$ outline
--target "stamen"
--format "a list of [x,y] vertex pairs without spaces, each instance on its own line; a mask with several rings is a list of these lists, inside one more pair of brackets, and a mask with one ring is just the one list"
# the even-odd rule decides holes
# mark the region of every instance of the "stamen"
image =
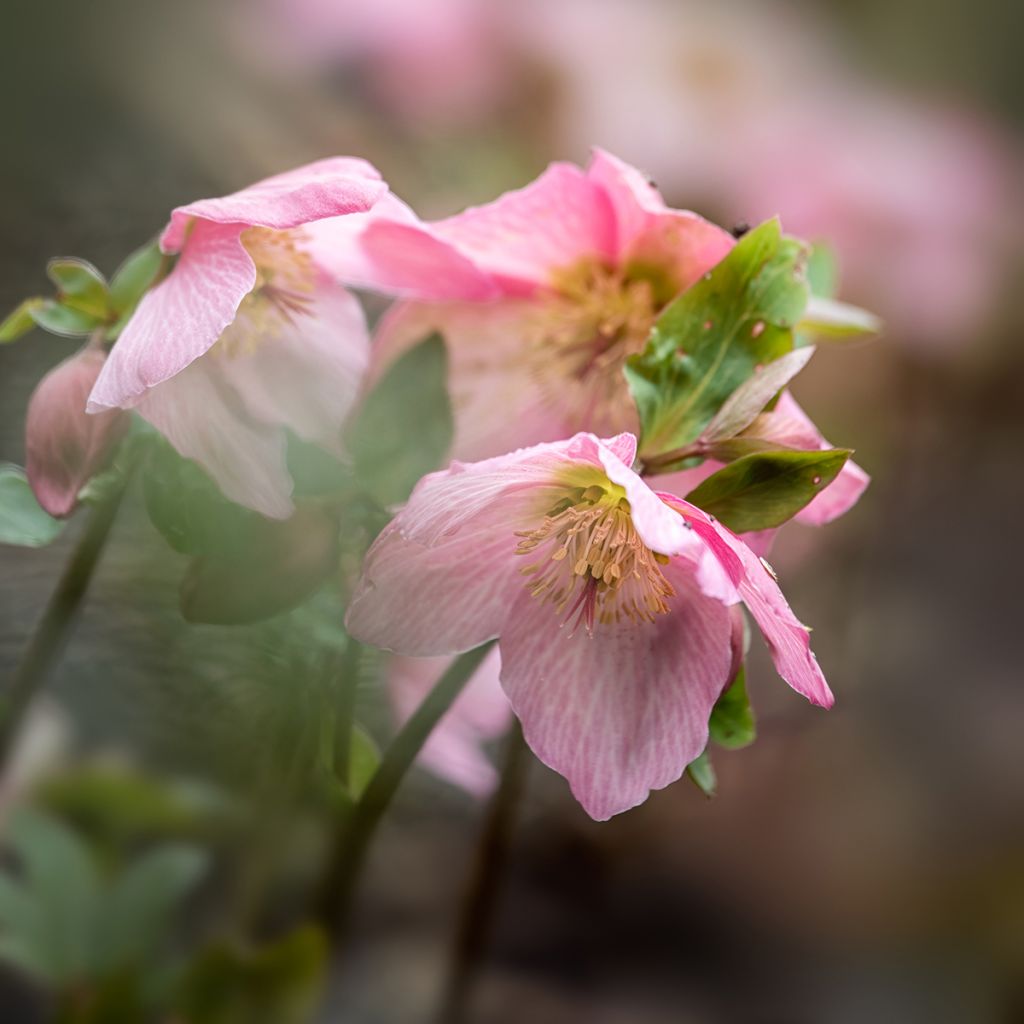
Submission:
[[574,488],[568,500],[555,503],[536,529],[520,532],[516,554],[540,554],[519,571],[531,578],[526,587],[534,597],[553,603],[558,614],[564,614],[563,625],[571,625],[570,636],[582,624],[592,636],[596,624],[607,624],[627,620],[634,623],[651,622],[669,610],[668,601],[676,593],[660,569],[669,559],[644,545],[633,526],[628,500],[600,487]]

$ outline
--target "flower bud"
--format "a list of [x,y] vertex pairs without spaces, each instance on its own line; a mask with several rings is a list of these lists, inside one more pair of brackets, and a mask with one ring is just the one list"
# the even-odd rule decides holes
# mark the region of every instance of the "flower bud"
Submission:
[[122,410],[111,410],[94,416],[86,413],[86,401],[107,356],[99,348],[87,347],[59,364],[40,381],[29,402],[26,420],[26,469],[29,482],[40,505],[53,517],[69,516],[76,506],[78,493],[88,480],[103,468],[128,426],[130,416]]

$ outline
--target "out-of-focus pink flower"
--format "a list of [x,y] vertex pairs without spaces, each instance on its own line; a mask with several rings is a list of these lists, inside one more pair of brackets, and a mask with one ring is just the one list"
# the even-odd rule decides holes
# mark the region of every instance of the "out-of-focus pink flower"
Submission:
[[670,209],[638,171],[599,149],[587,170],[557,162],[529,186],[444,220],[423,224],[391,198],[347,247],[315,246],[322,259],[354,282],[423,300],[401,303],[384,318],[373,347],[374,373],[434,329],[445,335],[450,361],[449,385],[456,417],[455,455],[473,459],[586,429],[604,433],[637,428],[636,412],[622,373],[623,359],[642,348],[659,310],[722,259],[734,243],[731,235],[693,213]]
[[65,360],[43,377],[30,398],[26,420],[26,469],[28,480],[39,503],[50,515],[62,518],[71,514],[75,509],[79,492],[92,476],[103,469],[128,425],[128,415],[117,408],[94,416],[86,415],[86,401],[103,367],[106,357],[102,350],[90,345]]
[[[483,749],[483,744],[497,739],[507,730],[512,718],[511,706],[499,683],[500,659],[497,649],[491,651],[428,738],[420,754],[420,762],[434,774],[478,797],[489,796],[498,782],[497,772]],[[390,659],[386,672],[387,691],[398,725],[404,724],[422,702],[453,660],[444,657],[412,658],[395,656]]]
[[316,263],[306,247],[305,226],[330,219],[325,231],[339,230],[345,215],[367,210],[387,190],[375,169],[358,158],[330,158],[272,177],[226,197],[198,201],[175,209],[160,241],[163,252],[179,256],[170,276],[147,294],[113,348],[89,398],[89,412],[132,407],[164,434],[180,453],[204,465],[228,497],[272,517],[285,518],[292,512],[291,481],[285,466],[285,427],[332,450],[338,446],[342,424],[356,394],[367,359],[367,331],[359,303]]
[[509,58],[498,17],[501,5],[484,0],[357,0],[266,0],[260,5],[244,4],[242,10],[245,28],[257,53],[291,71],[313,69],[345,72],[382,105],[412,126],[423,120],[435,126],[461,123],[476,119],[496,105],[509,86]]
[[833,699],[809,645],[808,630],[795,618],[771,574],[741,539],[678,496],[655,492],[629,468],[635,456],[636,439],[627,433],[604,441],[582,433],[567,441],[540,445],[474,464],[455,463],[449,470],[427,476],[372,547],[347,616],[348,629],[359,640],[410,656],[450,655],[499,637],[501,682],[531,747],[542,761],[564,775],[588,814],[601,820],[642,802],[650,791],[675,781],[707,744],[709,714],[735,667],[733,605],[742,600],[765,636],[780,676],[814,703],[828,707]]

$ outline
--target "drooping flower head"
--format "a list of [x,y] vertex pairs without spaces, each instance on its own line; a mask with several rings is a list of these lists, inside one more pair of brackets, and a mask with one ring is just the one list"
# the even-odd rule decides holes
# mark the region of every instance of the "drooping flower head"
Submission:
[[351,281],[415,299],[398,305],[383,321],[373,349],[374,373],[432,330],[439,330],[447,341],[451,366],[449,382],[456,414],[455,455],[462,458],[488,457],[514,447],[587,430],[604,433],[636,429],[636,413],[622,373],[624,358],[641,349],[660,310],[724,257],[734,243],[731,235],[695,214],[668,208],[652,185],[636,169],[598,149],[587,171],[567,163],[555,163],[529,186],[445,220],[423,224],[392,198],[366,219],[366,225],[353,242],[341,247],[328,238],[316,248],[326,263],[342,270]]
[[566,441],[539,445],[473,464],[454,463],[450,469],[426,477],[372,547],[348,614],[347,627],[356,638],[407,656],[452,655],[498,636],[502,684],[530,745],[541,760],[565,776],[587,813],[601,820],[644,801],[649,791],[675,781],[706,746],[711,708],[736,671],[733,606],[742,601],[764,633],[780,676],[814,703],[828,707],[833,699],[809,646],[808,630],[794,617],[771,573],[742,540],[680,497],[652,490],[632,469],[636,440],[627,433],[604,441],[583,432]]
[[175,209],[159,241],[163,253],[178,255],[169,276],[146,295],[116,343],[90,396],[88,409],[134,408],[162,432],[181,453],[205,466],[228,497],[274,518],[291,514],[291,481],[285,466],[285,425],[303,438],[336,448],[343,420],[354,399],[367,358],[366,328],[359,303],[318,264],[308,249],[307,225],[365,211],[387,190],[375,169],[358,158],[330,158],[281,174],[224,197],[201,200]]

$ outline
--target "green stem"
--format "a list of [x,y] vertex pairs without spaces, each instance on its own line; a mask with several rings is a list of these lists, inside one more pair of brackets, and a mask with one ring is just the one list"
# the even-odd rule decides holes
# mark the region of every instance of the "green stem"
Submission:
[[495,914],[496,898],[507,859],[511,833],[524,784],[527,765],[527,750],[519,723],[515,720],[507,738],[500,783],[489,807],[477,848],[471,873],[459,911],[459,917],[450,956],[450,964],[436,1019],[438,1024],[461,1024],[468,1019],[469,998],[483,959],[488,935]]
[[94,508],[51,597],[29,640],[23,656],[3,696],[0,708],[0,772],[6,767],[23,717],[34,696],[42,689],[51,671],[60,658],[73,630],[96,566],[107,540],[121,501],[127,479],[117,489]]
[[369,845],[377,826],[403,779],[436,725],[459,695],[494,643],[490,642],[462,655],[454,661],[387,748],[376,771],[348,816],[348,824],[328,886],[332,898],[335,933],[339,938],[347,925],[353,894]]

